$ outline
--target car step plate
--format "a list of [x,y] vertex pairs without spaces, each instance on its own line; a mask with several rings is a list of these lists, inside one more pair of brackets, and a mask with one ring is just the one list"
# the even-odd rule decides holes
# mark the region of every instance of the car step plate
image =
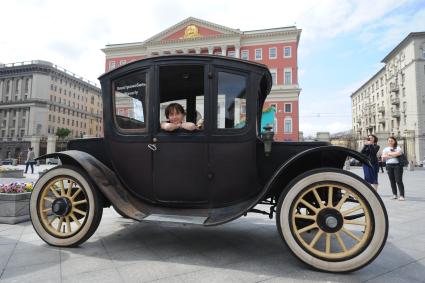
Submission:
[[196,224],[201,225],[206,221],[207,217],[194,216],[180,215],[175,215],[155,214],[150,214],[150,215],[143,219],[143,220],[152,221],[169,222],[180,223],[185,223]]

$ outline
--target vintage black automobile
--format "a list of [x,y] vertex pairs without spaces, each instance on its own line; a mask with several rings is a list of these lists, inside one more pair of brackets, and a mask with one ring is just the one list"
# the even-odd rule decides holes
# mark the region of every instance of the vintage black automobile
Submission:
[[[320,142],[274,142],[270,129],[261,129],[262,106],[272,87],[272,77],[266,66],[242,60],[209,55],[172,55],[148,58],[125,65],[101,76],[103,103],[104,138],[82,139],[69,141],[68,150],[46,155],[40,158],[60,158],[62,164],[43,174],[35,185],[30,206],[32,223],[39,236],[50,245],[64,247],[76,246],[87,240],[96,230],[101,220],[103,208],[112,205],[121,215],[140,221],[167,221],[211,226],[226,223],[252,212],[264,213],[271,218],[275,215],[277,227],[281,237],[295,256],[308,265],[320,270],[335,272],[353,271],[370,263],[381,251],[386,241],[388,229],[388,218],[383,202],[371,186],[354,174],[342,169],[348,157],[369,165],[369,161],[357,152]],[[161,131],[160,122],[164,120],[164,108],[172,102],[180,103],[187,111],[186,120],[195,123],[204,120],[201,128],[194,131],[177,130],[172,132]]]

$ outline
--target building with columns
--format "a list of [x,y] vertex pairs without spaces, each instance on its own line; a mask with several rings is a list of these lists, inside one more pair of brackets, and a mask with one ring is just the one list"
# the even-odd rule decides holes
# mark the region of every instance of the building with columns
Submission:
[[400,144],[407,154],[409,161],[413,161],[413,165],[419,164],[425,157],[425,32],[413,32],[401,41],[382,61],[385,65],[356,91],[351,95],[352,105],[353,132],[356,136],[358,149],[362,147],[366,136],[374,133],[378,138],[382,150],[386,145],[386,140],[390,135],[398,138]]
[[210,54],[233,57],[258,62],[268,66],[273,78],[273,87],[265,105],[266,109],[272,106],[276,108],[276,116],[274,127],[276,140],[285,141],[298,141],[299,123],[299,95],[301,90],[298,84],[298,76],[297,53],[301,30],[294,26],[250,31],[242,31],[238,29],[234,29],[191,17],[190,17],[142,42],[115,44],[106,45],[102,50],[106,54],[105,67],[105,72],[126,64],[141,59],[153,56],[172,54]]
[[49,62],[37,60],[33,61],[4,64],[0,64],[0,159],[22,157],[22,153],[31,145],[34,149],[36,157],[49,151],[55,152],[55,146],[47,142],[55,143],[56,139],[55,133],[58,128],[66,128],[70,130],[72,138],[87,136],[102,136],[102,104],[100,88],[93,83],[62,68]]

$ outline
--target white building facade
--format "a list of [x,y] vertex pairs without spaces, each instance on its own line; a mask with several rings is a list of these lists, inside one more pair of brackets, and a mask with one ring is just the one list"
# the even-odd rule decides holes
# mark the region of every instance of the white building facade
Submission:
[[386,65],[355,92],[351,95],[353,132],[356,136],[358,148],[362,147],[365,137],[369,134],[375,134],[380,140],[381,148],[385,147],[387,138],[391,136],[398,138],[400,144],[406,152],[410,161],[415,165],[419,164],[425,158],[425,32],[411,33],[381,61]]
[[[40,144],[45,145],[48,140],[55,142],[56,138],[55,134],[58,128],[69,128],[71,138],[87,136],[102,136],[102,107],[101,90],[95,84],[60,67],[45,61],[38,60],[33,61],[4,64],[0,64],[0,159],[20,157],[29,145],[33,146],[36,156],[46,153],[46,145],[40,151]],[[54,151],[54,146],[50,147]]]

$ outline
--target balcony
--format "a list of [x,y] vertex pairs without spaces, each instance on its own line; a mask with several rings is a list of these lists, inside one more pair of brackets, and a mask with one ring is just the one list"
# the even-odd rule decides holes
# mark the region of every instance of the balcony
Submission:
[[391,104],[394,105],[399,105],[400,103],[400,98],[395,96],[391,97]]
[[372,123],[366,126],[367,131],[368,130],[372,130],[375,126],[375,123]]
[[379,106],[378,108],[377,106],[377,111],[380,113],[385,113],[385,107],[383,106]]
[[397,86],[391,86],[390,88],[390,92],[398,93],[399,91],[399,87]]
[[391,113],[391,117],[396,118],[400,118],[400,111],[398,110],[392,110]]
[[381,124],[385,124],[385,118],[378,118],[378,123]]

